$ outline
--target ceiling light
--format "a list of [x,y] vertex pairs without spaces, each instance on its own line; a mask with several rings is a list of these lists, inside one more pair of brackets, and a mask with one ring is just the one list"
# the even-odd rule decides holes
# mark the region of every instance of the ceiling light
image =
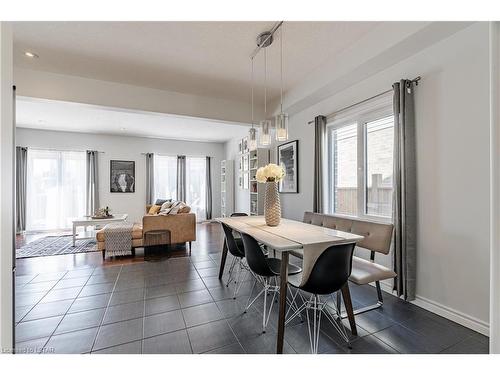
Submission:
[[267,113],[267,51],[268,50],[264,49],[264,119],[260,123],[261,128],[260,131],[260,144],[263,146],[269,146],[271,143],[270,129],[272,125],[271,121],[266,119]]
[[280,94],[280,113],[276,117],[276,141],[284,141],[288,140],[288,122],[289,118],[288,114],[283,111],[283,46],[284,28],[283,24],[281,28],[280,47],[280,79],[281,83]]
[[123,127],[120,128],[121,131],[125,131],[127,129]]
[[38,55],[34,53],[29,51],[25,51],[24,54],[26,56],[30,58],[36,58],[40,57]]

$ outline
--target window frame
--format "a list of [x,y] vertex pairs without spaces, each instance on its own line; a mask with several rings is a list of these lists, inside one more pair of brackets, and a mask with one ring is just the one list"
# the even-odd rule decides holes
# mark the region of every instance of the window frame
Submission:
[[[389,93],[378,98],[369,101],[337,114],[328,119],[326,126],[327,144],[326,156],[327,160],[326,165],[328,169],[326,204],[329,213],[350,218],[356,218],[382,222],[393,223],[392,215],[389,217],[370,214],[367,213],[367,191],[368,183],[366,174],[367,172],[367,131],[366,124],[388,116],[394,115],[392,101],[392,95]],[[354,215],[334,212],[335,200],[335,191],[333,171],[333,156],[332,133],[336,130],[349,125],[357,125],[357,213]]]

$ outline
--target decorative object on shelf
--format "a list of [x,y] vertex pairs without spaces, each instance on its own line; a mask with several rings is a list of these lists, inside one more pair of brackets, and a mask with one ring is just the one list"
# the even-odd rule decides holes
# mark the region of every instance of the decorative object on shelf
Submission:
[[284,169],[286,176],[279,182],[279,193],[298,193],[298,186],[299,182],[298,177],[298,139],[284,144],[279,145],[277,149],[277,156],[278,164]]
[[278,226],[281,219],[281,214],[280,199],[277,185],[285,176],[285,171],[282,167],[272,163],[271,163],[263,167],[262,167],[257,170],[256,178],[259,183],[266,183],[265,203],[264,208],[265,221],[268,226]]
[[99,209],[95,211],[93,216],[90,217],[93,219],[107,219],[115,217],[111,214],[108,206],[107,206],[103,208],[99,208]]
[[246,137],[242,139],[242,152],[244,153],[248,153],[249,149],[248,148],[248,137]]
[[110,160],[110,192],[115,193],[135,193],[135,161]]

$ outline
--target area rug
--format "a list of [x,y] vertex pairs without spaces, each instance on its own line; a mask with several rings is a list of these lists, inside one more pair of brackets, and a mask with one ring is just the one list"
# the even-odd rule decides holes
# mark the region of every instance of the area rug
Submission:
[[16,250],[16,259],[35,257],[60,255],[82,253],[98,251],[95,239],[83,239],[75,241],[77,246],[73,247],[72,236],[65,236],[48,236],[29,243]]

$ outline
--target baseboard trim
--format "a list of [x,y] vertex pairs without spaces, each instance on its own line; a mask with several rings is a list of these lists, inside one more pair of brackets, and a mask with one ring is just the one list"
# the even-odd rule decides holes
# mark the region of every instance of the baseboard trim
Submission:
[[[489,324],[483,321],[436,302],[421,296],[417,295],[415,300],[409,302],[424,309],[443,317],[468,328],[487,336],[489,336]],[[381,282],[381,288],[385,291],[392,294],[392,285]]]

